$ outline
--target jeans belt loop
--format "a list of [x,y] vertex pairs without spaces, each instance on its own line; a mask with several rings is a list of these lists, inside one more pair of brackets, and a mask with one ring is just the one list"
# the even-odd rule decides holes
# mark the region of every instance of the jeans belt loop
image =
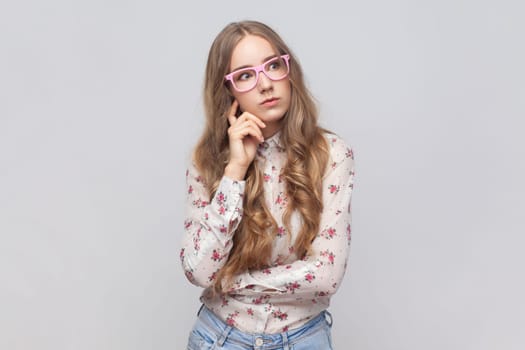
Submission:
[[331,313],[326,310],[325,311],[325,318],[330,328],[332,327],[333,319]]
[[289,346],[289,342],[288,337],[286,332],[282,332],[284,333],[281,333],[283,344],[283,350],[290,350]]
[[217,342],[217,344],[221,347],[223,346],[229,335],[229,334],[233,328],[232,326],[227,326],[223,331],[220,336]]

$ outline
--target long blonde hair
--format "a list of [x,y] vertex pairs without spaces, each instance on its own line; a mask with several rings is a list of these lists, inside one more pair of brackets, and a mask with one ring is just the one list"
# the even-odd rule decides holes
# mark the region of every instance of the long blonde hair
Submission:
[[[254,21],[243,21],[228,24],[216,37],[210,49],[206,69],[204,92],[204,105],[206,120],[204,131],[194,151],[194,161],[212,198],[216,191],[229,158],[228,125],[227,114],[233,98],[223,78],[229,72],[232,53],[238,42],[246,35],[255,35],[266,39],[278,53],[290,55],[290,68],[289,79],[291,87],[291,100],[289,109],[283,118],[281,133],[281,142],[286,152],[287,161],[280,176],[285,181],[288,200],[288,205],[283,215],[283,222],[288,233],[290,232],[290,219],[293,212],[297,210],[302,219],[302,225],[294,245],[294,252],[301,259],[310,251],[311,244],[319,229],[321,213],[323,209],[322,198],[322,179],[328,160],[328,145],[323,135],[326,131],[317,125],[318,113],[313,98],[305,85],[302,70],[297,59],[277,33],[265,24]],[[270,265],[272,244],[278,229],[276,221],[265,204],[262,172],[254,160],[247,171],[243,206],[244,214],[233,238],[233,246],[226,263],[217,273],[214,288],[217,293],[222,291],[221,280],[230,281],[237,274],[253,269],[261,269]]]

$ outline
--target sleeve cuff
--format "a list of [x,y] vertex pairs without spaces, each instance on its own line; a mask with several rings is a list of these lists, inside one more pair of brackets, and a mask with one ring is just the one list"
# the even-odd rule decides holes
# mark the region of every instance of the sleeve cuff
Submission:
[[231,235],[236,230],[242,218],[243,212],[243,199],[245,187],[245,181],[234,180],[224,176],[221,180],[213,198],[211,200],[211,207],[208,213],[210,219],[216,222],[224,222],[227,227],[226,231]]

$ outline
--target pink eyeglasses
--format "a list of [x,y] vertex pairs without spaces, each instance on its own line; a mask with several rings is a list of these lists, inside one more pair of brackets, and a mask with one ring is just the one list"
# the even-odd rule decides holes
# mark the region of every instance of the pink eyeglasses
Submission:
[[272,81],[277,81],[285,78],[289,73],[289,54],[285,54],[270,59],[259,66],[244,68],[231,72],[225,76],[225,80],[231,82],[235,90],[239,92],[245,92],[254,88],[257,84],[259,77],[259,73],[262,72]]

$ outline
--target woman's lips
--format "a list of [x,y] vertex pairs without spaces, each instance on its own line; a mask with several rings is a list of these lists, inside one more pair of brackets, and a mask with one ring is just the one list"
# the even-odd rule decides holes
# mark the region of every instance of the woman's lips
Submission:
[[270,98],[265,100],[260,104],[266,107],[270,107],[274,106],[278,103],[279,99],[277,98]]

